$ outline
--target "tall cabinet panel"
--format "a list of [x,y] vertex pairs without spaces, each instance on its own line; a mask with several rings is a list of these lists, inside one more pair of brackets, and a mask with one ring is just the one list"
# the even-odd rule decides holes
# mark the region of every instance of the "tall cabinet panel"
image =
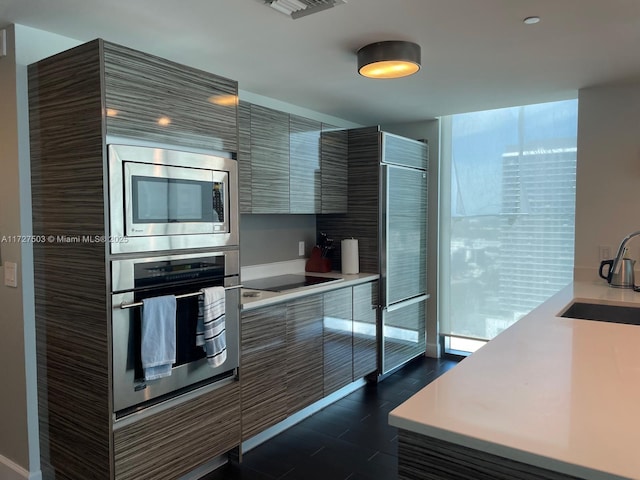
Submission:
[[286,113],[255,105],[251,105],[251,163],[252,213],[289,213],[289,117]]
[[287,408],[289,416],[294,413],[322,398],[323,394],[323,320],[322,315],[323,303],[321,295],[315,295],[287,302],[286,343],[286,372]]
[[352,335],[352,288],[344,288],[329,292],[324,295],[324,386],[324,394],[328,395],[351,382],[353,378]]
[[[33,231],[36,235],[108,237],[108,233],[105,145],[114,137],[233,153],[237,150],[237,83],[233,81],[98,39],[33,64],[28,67]],[[217,402],[227,410],[220,436],[201,438],[181,434],[175,426],[179,421],[164,412],[147,410],[144,422],[139,415],[124,424],[114,419],[112,401],[111,303],[109,296],[109,242],[51,242],[34,244],[35,313],[37,344],[40,450],[43,479],[64,478],[120,479],[150,463],[166,466],[162,472],[147,478],[178,477],[188,472],[184,471],[239,444],[238,384],[234,383],[216,390]],[[182,451],[198,451],[188,463],[175,461],[176,451],[164,456],[168,449],[156,443],[158,455],[151,459],[152,446],[140,443],[140,433],[161,426],[180,437]],[[206,401],[192,403],[173,412],[189,412],[179,420],[181,429],[193,430],[197,424],[195,418],[206,413]],[[208,449],[201,449],[202,442],[210,441]],[[146,456],[133,453],[145,451]]]
[[237,136],[237,82],[202,71],[104,41],[104,79],[107,134],[223,152],[236,152],[238,147]]
[[[38,383],[40,449],[43,478],[113,478],[110,456],[110,356],[105,245],[100,243],[64,243],[49,242],[33,244]],[[32,206],[34,235],[105,235],[104,188],[103,180],[100,41],[95,41],[29,66],[29,90]]]
[[239,200],[239,205],[240,213],[251,213],[252,209],[252,176],[251,153],[251,105],[245,102],[240,102],[238,108],[238,121],[239,145],[238,154]]

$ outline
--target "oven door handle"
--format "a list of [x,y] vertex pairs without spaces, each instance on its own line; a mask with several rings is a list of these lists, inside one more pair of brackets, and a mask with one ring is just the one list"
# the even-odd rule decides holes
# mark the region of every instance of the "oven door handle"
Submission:
[[[130,308],[143,306],[143,302],[124,303],[124,302],[120,304],[120,309],[126,309]],[[197,292],[193,292],[185,294],[175,295],[176,299],[187,298],[197,296],[203,293],[199,291]],[[241,288],[244,286],[242,285],[234,285],[236,286],[225,287],[225,290],[229,290]]]

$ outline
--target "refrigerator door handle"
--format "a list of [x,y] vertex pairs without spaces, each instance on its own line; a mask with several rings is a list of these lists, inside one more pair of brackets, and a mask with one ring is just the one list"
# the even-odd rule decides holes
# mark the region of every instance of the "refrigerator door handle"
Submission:
[[406,300],[384,307],[383,312],[391,312],[404,307],[417,303],[424,301],[430,298],[430,294],[425,294]]

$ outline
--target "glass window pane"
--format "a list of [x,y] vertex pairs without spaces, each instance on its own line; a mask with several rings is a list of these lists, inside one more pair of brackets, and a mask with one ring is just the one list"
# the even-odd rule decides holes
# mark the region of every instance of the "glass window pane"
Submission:
[[442,190],[451,206],[442,212],[443,250],[441,270],[446,275],[441,280],[441,333],[489,340],[571,282],[573,273],[577,120],[577,100],[557,102],[454,115],[443,121],[443,149],[442,168],[451,178],[450,191]]

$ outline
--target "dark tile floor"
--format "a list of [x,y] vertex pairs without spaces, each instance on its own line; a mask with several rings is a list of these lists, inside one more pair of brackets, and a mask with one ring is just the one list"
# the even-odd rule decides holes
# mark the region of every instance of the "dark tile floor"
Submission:
[[317,480],[395,480],[397,476],[397,429],[388,425],[388,413],[393,409],[457,363],[453,360],[421,358],[414,361],[376,385],[369,384],[329,406],[245,454],[241,464],[227,464],[200,480]]

